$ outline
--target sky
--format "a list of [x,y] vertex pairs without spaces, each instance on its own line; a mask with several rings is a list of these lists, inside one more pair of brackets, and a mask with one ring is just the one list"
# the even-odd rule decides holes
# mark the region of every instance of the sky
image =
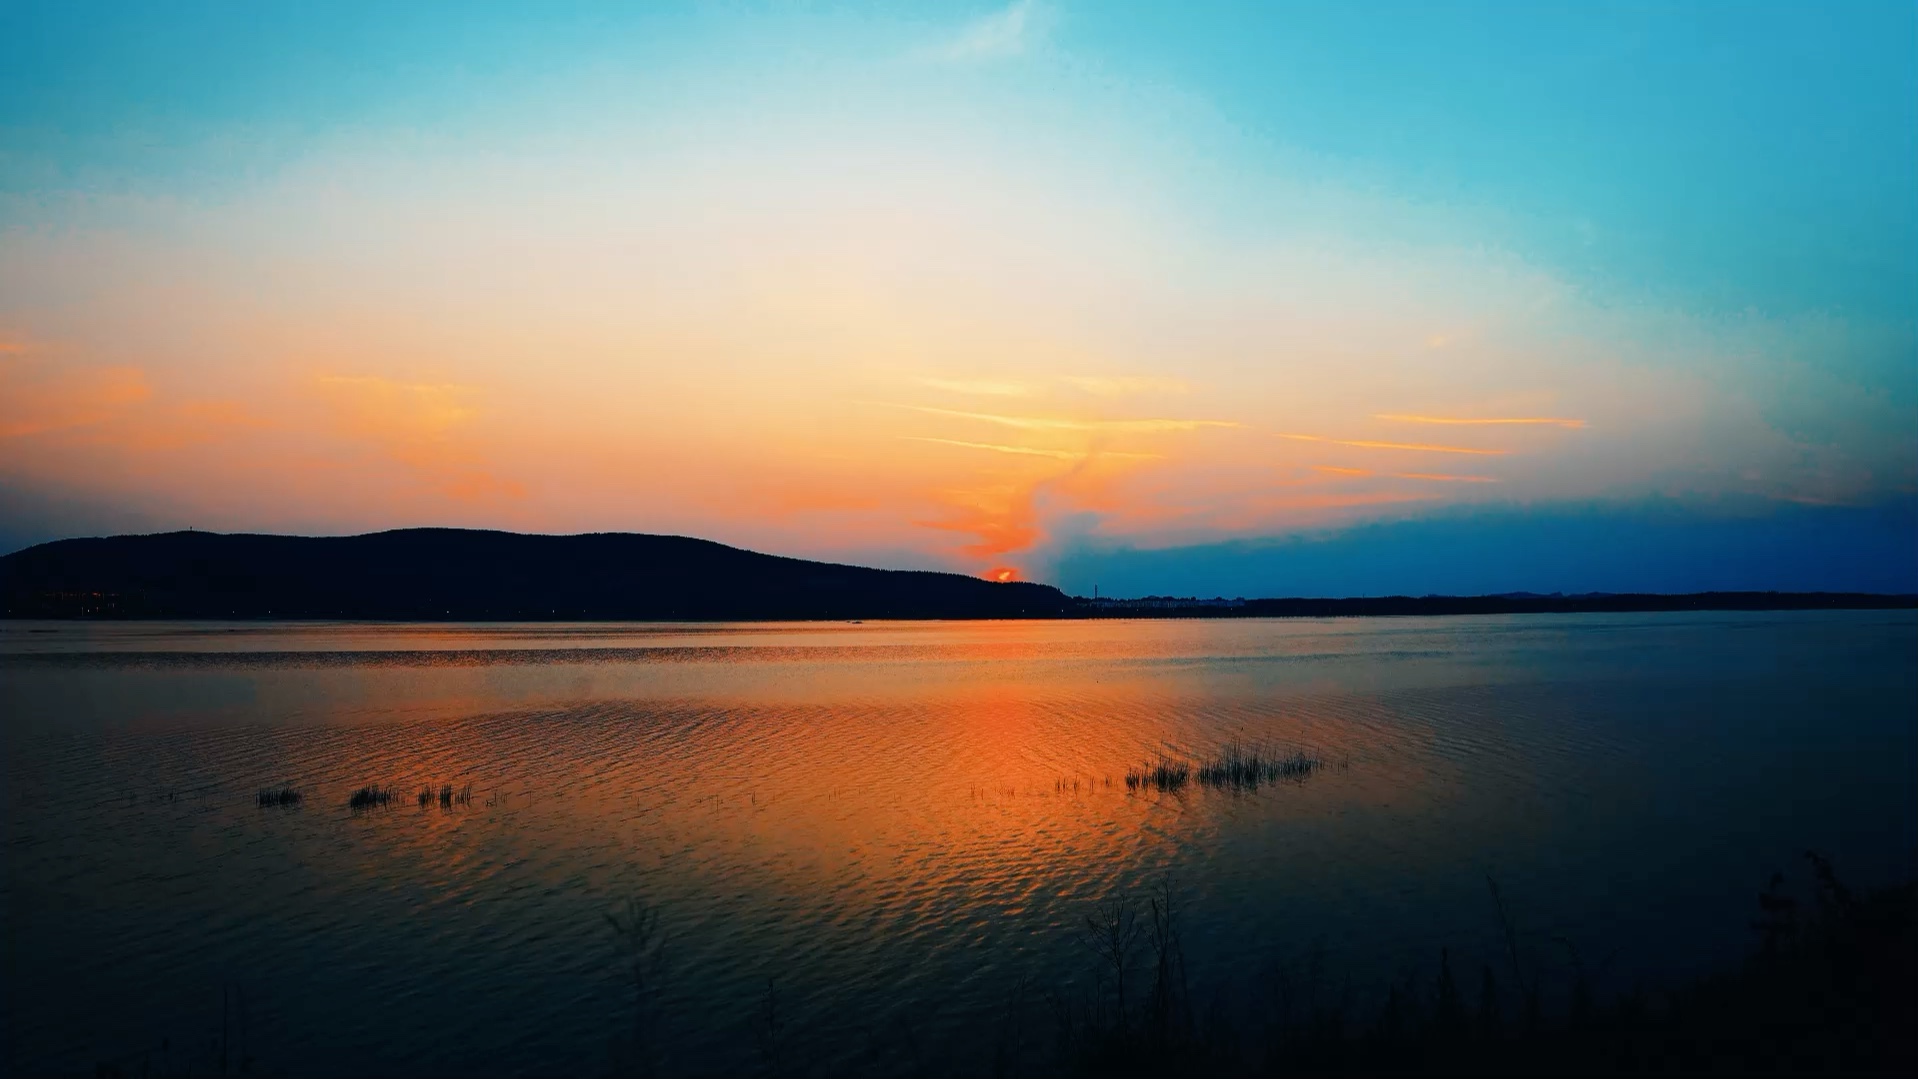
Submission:
[[1297,595],[1726,588],[1918,588],[1918,4],[1165,3],[219,4],[0,1],[0,551],[66,536],[184,528],[336,535],[419,525],[687,534],[798,557],[1044,580],[1081,594]]

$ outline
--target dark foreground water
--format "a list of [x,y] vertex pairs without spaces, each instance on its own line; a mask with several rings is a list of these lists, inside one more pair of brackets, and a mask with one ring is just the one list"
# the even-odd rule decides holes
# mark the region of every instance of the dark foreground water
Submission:
[[[1822,850],[1859,886],[1911,875],[1918,852],[1918,616],[1900,611],[1334,620],[638,626],[0,623],[0,745],[4,750],[4,1047],[9,1070],[90,1072],[102,1061],[206,1073],[220,1066],[293,1074],[593,1073],[631,1064],[635,997],[622,943],[606,918],[635,898],[656,914],[661,951],[644,1055],[668,1071],[758,1071],[774,1047],[784,1067],[822,1072],[983,1072],[1010,1039],[1025,1066],[1042,1066],[1048,1001],[1088,992],[1098,967],[1076,932],[1099,902],[1172,879],[1196,996],[1252,1013],[1280,978],[1326,978],[1357,997],[1450,951],[1455,965],[1510,964],[1486,881],[1497,880],[1526,965],[1550,986],[1579,958],[1607,990],[1667,983],[1734,960],[1749,946],[1755,895],[1775,868],[1803,877],[1802,849]],[[1320,759],[1312,775],[1251,790],[1129,791],[1123,776],[1144,761],[1204,757],[1233,741]],[[391,806],[355,813],[348,794],[368,783],[396,789]],[[304,794],[297,808],[260,808],[255,792],[284,783]],[[449,782],[472,797],[442,808],[436,790]]]

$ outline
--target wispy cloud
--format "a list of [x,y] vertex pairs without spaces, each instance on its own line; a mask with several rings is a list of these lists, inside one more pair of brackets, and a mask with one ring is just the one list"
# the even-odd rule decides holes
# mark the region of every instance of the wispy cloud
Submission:
[[18,438],[99,424],[116,418],[153,395],[143,369],[125,366],[72,369],[38,361],[22,346],[4,351],[8,358],[0,361],[0,438]]
[[1129,459],[1161,459],[1163,455],[1147,453],[1103,450],[1078,452],[969,441],[923,436],[900,436],[908,440],[999,452],[1008,454],[1038,456],[1067,460],[1078,460],[1094,456]]
[[1048,417],[1028,417],[945,409],[927,406],[895,405],[899,407],[928,414],[967,419],[1027,430],[1068,431],[1117,433],[1155,433],[1189,431],[1206,428],[1234,428],[1242,425],[1232,421],[1171,419],[1083,420]]
[[1006,7],[978,18],[962,27],[954,37],[935,50],[937,57],[952,62],[979,62],[1021,55],[1042,39],[1052,22],[1052,9],[1034,0],[1016,0]]
[[1335,475],[1357,477],[1374,477],[1444,482],[1477,483],[1493,483],[1500,482],[1496,477],[1468,475],[1410,472],[1378,472],[1366,469],[1323,465],[1315,466],[1315,471]]
[[900,436],[907,440],[990,451],[1007,454],[1037,456],[1069,460],[1076,459],[1083,455],[1068,451],[1043,449],[1000,444],[985,443],[923,436]]
[[1415,444],[1362,440],[1345,440],[1293,433],[1281,433],[1278,437],[1294,440],[1371,449],[1492,456],[1506,455],[1510,451],[1503,449],[1483,449],[1425,444]]
[[1509,417],[1485,418],[1439,417],[1404,414],[1374,414],[1373,419],[1395,422],[1442,425],[1476,426],[1511,425],[1554,426],[1575,429],[1585,428],[1586,420],[1557,417]]
[[928,387],[946,392],[970,395],[1019,397],[1031,396],[1035,389],[1028,383],[1006,380],[982,380],[922,378],[919,383]]
[[976,396],[1031,397],[1041,396],[1049,385],[1062,385],[1093,396],[1116,397],[1154,393],[1169,394],[1189,392],[1190,386],[1181,379],[1158,376],[1059,376],[1051,379],[1025,380],[986,378],[950,378],[928,377],[918,379],[919,384],[943,392]]
[[1501,482],[1495,477],[1472,475],[1437,474],[1429,473],[1393,473],[1396,478],[1442,482],[1473,483],[1494,483]]
[[333,408],[335,424],[343,434],[378,445],[388,456],[414,469],[429,485],[462,502],[521,497],[526,492],[520,483],[497,476],[483,462],[468,427],[478,415],[476,388],[450,384],[406,383],[375,376],[322,376],[315,381],[321,397]]
[[1184,393],[1189,391],[1188,383],[1176,378],[1150,376],[1065,376],[1061,381],[1087,393],[1099,396],[1120,396],[1147,393]]

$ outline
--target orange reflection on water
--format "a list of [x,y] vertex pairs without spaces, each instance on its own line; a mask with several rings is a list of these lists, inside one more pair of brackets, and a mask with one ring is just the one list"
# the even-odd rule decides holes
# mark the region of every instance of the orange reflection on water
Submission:
[[[181,724],[225,723],[236,749],[226,780],[242,791],[286,782],[313,793],[309,812],[343,819],[354,842],[339,870],[371,887],[388,886],[397,866],[442,905],[478,902],[499,880],[642,894],[695,909],[715,895],[804,897],[807,909],[845,911],[886,922],[919,918],[935,899],[961,921],[1066,897],[1095,897],[1185,856],[1244,814],[1321,824],[1346,808],[1393,803],[1404,813],[1451,782],[1452,769],[1420,743],[1421,731],[1378,704],[1377,634],[1345,625],[1103,621],[632,626],[272,627],[231,635],[202,626],[128,628],[119,648],[138,659],[87,690],[110,707],[151,712],[176,696]],[[1125,772],[1163,757],[1197,763],[1232,743],[1322,760],[1320,773],[1249,794],[1212,790],[1128,791]],[[348,814],[345,795],[366,784],[391,788],[395,801],[381,812]],[[439,789],[472,789],[471,802],[441,807]]]
[[[432,666],[328,672],[345,717],[364,712],[349,701],[391,693],[393,714],[419,718],[374,725],[289,768],[331,793],[379,782],[399,792],[395,807],[358,821],[370,844],[359,870],[372,883],[397,859],[453,895],[478,895],[501,867],[528,861],[566,875],[594,866],[595,886],[697,907],[712,895],[804,897],[808,908],[852,911],[885,922],[922,916],[925,903],[957,904],[974,916],[1029,908],[1040,897],[1097,896],[1179,857],[1179,850],[1248,811],[1322,822],[1349,806],[1395,802],[1405,810],[1447,783],[1450,770],[1360,697],[1325,695],[1326,673],[1293,672],[1286,687],[1182,653],[1222,652],[1217,630],[1174,623],[1077,625],[968,623],[877,627],[765,627],[759,647],[736,649],[691,626],[648,637],[670,655]],[[1125,772],[1163,757],[1197,763],[1229,743],[1307,753],[1324,763],[1320,774],[1247,794],[1188,787],[1180,792],[1128,791]],[[472,805],[416,807],[414,791],[449,783],[474,790]],[[306,681],[276,691],[312,698]],[[1315,645],[1336,662],[1337,639]]]

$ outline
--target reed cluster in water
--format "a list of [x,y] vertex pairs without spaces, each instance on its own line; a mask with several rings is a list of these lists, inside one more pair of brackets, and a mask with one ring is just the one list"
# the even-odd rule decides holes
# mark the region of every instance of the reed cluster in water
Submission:
[[288,786],[283,787],[262,789],[257,794],[257,804],[261,807],[290,807],[299,805],[304,798],[298,790]]
[[391,790],[374,785],[361,787],[353,792],[349,799],[349,807],[354,810],[361,810],[388,806],[392,796]]
[[1197,779],[1203,785],[1236,789],[1252,789],[1263,783],[1271,783],[1283,779],[1303,780],[1319,768],[1322,762],[1300,750],[1288,755],[1271,755],[1255,747],[1249,749],[1236,742],[1225,748],[1217,757],[1201,763],[1197,771]]
[[1162,756],[1156,762],[1127,770],[1125,781],[1128,790],[1155,789],[1161,791],[1176,791],[1184,788],[1191,777],[1191,767],[1187,761]]
[[[444,785],[438,790],[437,798],[442,809],[449,809],[456,805],[471,805],[472,795],[470,782],[457,790],[449,783]],[[419,807],[425,808],[435,799],[435,793],[431,785],[426,785],[418,792],[417,799]]]
[[1233,742],[1214,755],[1196,763],[1162,754],[1157,761],[1129,769],[1124,776],[1128,791],[1154,790],[1164,792],[1177,792],[1195,779],[1201,786],[1234,790],[1249,790],[1284,779],[1302,781],[1323,767],[1321,760],[1302,751],[1282,754]]

